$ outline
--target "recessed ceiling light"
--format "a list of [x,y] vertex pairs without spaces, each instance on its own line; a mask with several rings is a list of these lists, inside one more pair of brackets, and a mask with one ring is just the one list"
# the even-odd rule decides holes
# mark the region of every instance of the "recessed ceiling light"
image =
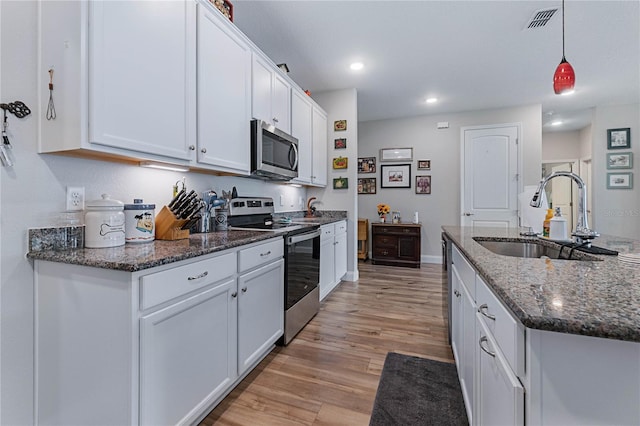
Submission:
[[363,63],[359,62],[354,62],[356,63],[352,63],[350,66],[351,69],[356,71],[359,70],[363,69],[364,65]]
[[431,97],[426,99],[426,103],[432,104],[430,103],[436,103],[438,99],[434,97]]
[[551,125],[554,126],[558,126],[562,124],[563,122],[559,120],[558,120],[551,122]]

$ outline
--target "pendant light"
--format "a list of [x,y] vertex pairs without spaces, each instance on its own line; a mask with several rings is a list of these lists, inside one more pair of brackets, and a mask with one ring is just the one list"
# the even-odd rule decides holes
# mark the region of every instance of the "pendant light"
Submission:
[[564,0],[562,0],[562,42],[563,54],[562,59],[554,74],[553,81],[553,85],[555,94],[562,94],[573,90],[575,85],[575,73],[570,63],[566,60],[565,56],[564,11]]

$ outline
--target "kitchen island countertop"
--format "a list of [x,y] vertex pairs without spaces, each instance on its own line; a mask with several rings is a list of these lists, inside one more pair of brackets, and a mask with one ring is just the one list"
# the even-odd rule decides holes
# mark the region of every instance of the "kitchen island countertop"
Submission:
[[[486,237],[492,239],[532,240],[537,238],[519,236],[519,229],[501,229],[497,228],[442,226],[443,231],[469,260],[483,279],[523,325],[528,328],[630,341],[640,342],[640,266],[619,261],[617,256],[594,255],[603,260],[597,261],[582,261],[512,257],[495,254],[475,241],[473,237]],[[622,253],[640,253],[640,241],[626,238],[603,235],[593,240],[592,245],[615,250]]]

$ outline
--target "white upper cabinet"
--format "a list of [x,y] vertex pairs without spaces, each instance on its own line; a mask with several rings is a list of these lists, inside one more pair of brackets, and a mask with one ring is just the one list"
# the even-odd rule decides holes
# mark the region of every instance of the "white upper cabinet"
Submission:
[[327,182],[327,143],[328,145],[327,115],[321,110],[314,106],[313,111],[312,125],[313,127],[313,149],[312,170],[311,183],[318,186],[326,186]]
[[251,51],[248,45],[230,30],[230,26],[218,12],[199,5],[198,10],[197,58],[198,92],[197,161],[217,170],[240,174],[250,174],[250,119],[251,97]]
[[39,152],[90,151],[130,158],[186,162],[192,159],[195,140],[195,2],[127,2],[123,1],[61,2],[41,1],[39,7],[40,67],[37,80],[43,112],[49,97],[49,69],[53,69],[53,97],[57,113],[56,119],[47,120],[44,113],[39,116]]
[[252,65],[252,112],[253,118],[259,119],[267,122],[287,133],[291,133],[291,86],[283,77],[279,75],[279,70],[268,60],[258,53],[254,51]]
[[312,125],[313,107],[306,94],[296,90],[292,90],[291,95],[291,134],[298,139],[298,151],[299,155],[298,170],[298,177],[292,181],[296,182],[308,184],[312,182],[312,174],[313,130]]

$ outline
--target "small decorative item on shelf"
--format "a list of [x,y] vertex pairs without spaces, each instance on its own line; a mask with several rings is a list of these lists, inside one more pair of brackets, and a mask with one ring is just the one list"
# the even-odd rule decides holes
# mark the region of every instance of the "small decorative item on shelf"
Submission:
[[400,223],[400,212],[398,211],[394,211],[392,214],[392,222],[393,224],[397,224]]
[[209,0],[220,12],[232,22],[233,22],[233,7],[232,3],[228,0]]
[[384,204],[378,204],[377,207],[377,211],[380,218],[380,222],[383,223],[386,221],[386,214],[390,213],[390,208],[388,205]]

